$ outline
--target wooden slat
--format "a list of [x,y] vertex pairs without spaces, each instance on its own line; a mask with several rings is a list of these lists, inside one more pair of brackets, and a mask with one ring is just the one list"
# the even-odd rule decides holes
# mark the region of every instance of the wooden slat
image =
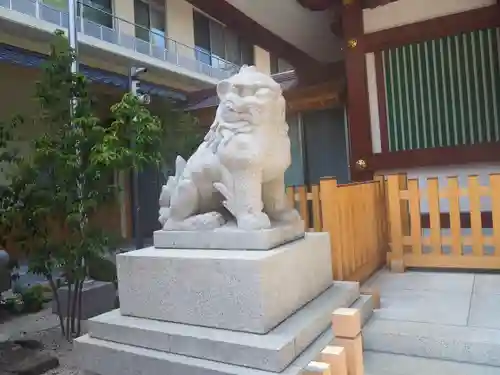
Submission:
[[456,256],[462,255],[462,249],[461,228],[460,215],[459,184],[458,177],[448,177],[448,185],[450,216],[451,242],[451,255]]
[[312,191],[312,198],[313,220],[313,227],[315,232],[321,232],[322,230],[321,206],[320,199],[320,189],[319,185],[313,185],[311,189]]
[[[373,203],[373,199],[375,192],[375,186],[367,185],[363,185],[361,188],[361,192],[365,196],[362,201],[362,214],[365,219],[363,220],[366,224],[366,237],[361,236],[363,239],[363,243],[361,257],[362,265],[366,264],[373,258],[372,253],[376,255],[376,251],[373,251],[372,247],[376,244],[376,232],[374,229],[377,223],[375,217],[373,217],[374,210]],[[360,228],[359,227],[358,232],[360,232],[364,229]],[[361,233],[357,233],[358,235]]]
[[[449,188],[445,187],[439,190],[439,198],[443,199],[449,199],[450,195]],[[461,197],[468,197],[469,193],[469,188],[458,187],[458,195]],[[490,194],[488,186],[479,186],[478,191],[481,196],[486,196]],[[400,193],[400,199],[405,200],[409,200],[409,192],[406,190],[402,190]],[[421,197],[428,197],[428,190],[425,188],[421,188],[419,189]],[[452,194],[453,195],[457,194],[454,191]]]
[[403,221],[401,209],[400,190],[400,175],[390,175],[387,180],[387,200],[390,224],[390,236],[392,259],[395,260],[403,260],[403,244],[402,240],[403,234]]
[[[473,236],[461,236],[461,242],[463,246],[473,246],[474,240]],[[453,238],[450,236],[441,236],[441,246],[452,246],[453,242]],[[493,246],[494,244],[493,236],[486,236],[482,238],[482,244],[486,246]],[[432,246],[432,239],[430,236],[422,237],[422,246]],[[412,238],[409,236],[404,236],[402,241],[404,245],[411,246],[412,242]],[[462,255],[466,257],[470,255],[468,255]],[[422,255],[425,256],[427,255]]]
[[288,201],[290,206],[296,208],[295,199],[294,187],[292,186],[286,188],[286,193]]
[[474,256],[483,256],[483,233],[482,229],[480,200],[479,183],[478,176],[468,176],[469,197],[471,217],[471,231],[473,240],[472,249]]
[[493,228],[493,245],[495,249],[495,256],[500,256],[500,174],[494,174],[490,176],[491,201]]
[[353,273],[361,264],[361,251],[363,239],[358,236],[355,229],[358,227],[364,226],[364,221],[355,219],[361,218],[361,207],[362,199],[354,199],[354,197],[359,197],[361,186],[350,189],[348,188],[343,188],[345,194],[345,198],[343,203],[344,209],[348,215],[348,217],[345,230],[347,230],[346,243],[346,249],[350,248],[353,250],[347,252],[350,256],[349,273]]
[[341,223],[337,229],[338,233],[333,234],[339,236],[341,243],[340,251],[342,252],[342,267],[344,276],[347,277],[351,272],[351,266],[353,262],[353,246],[352,241],[354,240],[351,232],[352,228],[350,221],[350,211],[353,206],[345,204],[348,198],[349,189],[339,187],[338,192],[338,215]]
[[337,193],[338,195],[337,181],[334,179],[328,178],[330,179],[321,179],[320,184],[320,196],[322,215],[323,230],[330,234],[332,266],[332,272],[335,280],[343,280],[342,256],[340,238],[336,230],[340,227],[337,204]]
[[307,198],[307,191],[305,186],[301,186],[295,189],[297,190],[299,197],[298,203],[299,207],[299,211],[303,221],[304,221],[304,225],[306,229],[310,228],[309,221],[308,201]]
[[422,231],[420,217],[420,203],[419,186],[418,179],[412,179],[408,181],[408,190],[410,198],[409,202],[411,231],[412,245],[412,253],[416,255],[422,254]]
[[430,234],[432,251],[436,255],[441,253],[441,234],[440,215],[439,192],[439,187],[438,178],[427,178],[428,194],[428,203],[431,226]]
[[415,256],[411,254],[406,254],[404,257],[405,266],[410,267],[435,268],[470,269],[500,269],[500,257],[482,256],[468,256],[434,255]]

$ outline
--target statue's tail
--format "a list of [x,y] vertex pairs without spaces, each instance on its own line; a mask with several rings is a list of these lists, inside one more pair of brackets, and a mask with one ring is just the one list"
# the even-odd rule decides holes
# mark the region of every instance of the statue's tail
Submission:
[[160,211],[159,212],[159,220],[163,227],[170,215],[170,210],[171,198],[177,189],[187,163],[181,156],[177,156],[175,164],[175,176],[168,176],[167,184],[162,186],[162,188],[159,200]]

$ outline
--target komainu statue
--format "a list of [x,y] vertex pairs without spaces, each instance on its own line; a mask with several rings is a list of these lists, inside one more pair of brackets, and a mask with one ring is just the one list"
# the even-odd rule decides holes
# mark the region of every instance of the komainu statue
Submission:
[[176,158],[176,175],[169,177],[167,184],[163,186],[160,198],[160,222],[165,230],[209,230],[225,226],[229,222],[234,221],[239,229],[248,230],[267,229],[278,223],[291,223],[301,220],[297,211],[289,206],[285,193],[284,174],[291,162],[290,143],[285,115],[286,104],[280,86],[268,75],[258,72],[254,66],[243,66],[237,74],[228,79],[221,81],[217,86],[217,93],[220,100],[214,121],[201,144],[187,162],[181,157]]

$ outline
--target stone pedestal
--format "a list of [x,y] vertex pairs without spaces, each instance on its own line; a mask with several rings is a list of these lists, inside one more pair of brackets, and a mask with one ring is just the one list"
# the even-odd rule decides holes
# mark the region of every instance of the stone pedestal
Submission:
[[89,320],[89,334],[76,340],[76,348],[82,370],[103,375],[165,375],[272,374],[297,375],[334,338],[331,329],[331,313],[337,308],[350,306],[359,296],[359,284],[346,282],[332,282],[329,235],[325,233],[311,233],[300,239],[267,251],[174,249],[148,248],[118,255],[117,262],[121,308]]
[[242,251],[163,249],[149,248],[118,255],[117,264],[121,314],[130,316],[225,329],[258,333],[267,333],[292,313],[327,289],[332,284],[329,238],[327,233],[310,233],[303,239],[266,251]]

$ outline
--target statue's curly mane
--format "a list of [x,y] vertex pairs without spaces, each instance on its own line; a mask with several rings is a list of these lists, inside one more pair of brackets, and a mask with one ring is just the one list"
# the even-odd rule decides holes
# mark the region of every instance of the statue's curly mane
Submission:
[[271,100],[264,104],[266,111],[271,114],[263,122],[255,123],[254,118],[250,117],[250,121],[241,123],[237,121],[233,122],[224,120],[222,113],[227,100],[224,96],[217,108],[214,120],[209,131],[205,137],[205,141],[212,145],[216,144],[216,148],[225,138],[227,140],[236,134],[245,133],[252,133],[255,128],[262,127],[266,127],[270,130],[275,130],[268,133],[270,135],[275,135],[278,137],[288,136],[289,127],[286,120],[286,103],[280,88],[279,93]]

